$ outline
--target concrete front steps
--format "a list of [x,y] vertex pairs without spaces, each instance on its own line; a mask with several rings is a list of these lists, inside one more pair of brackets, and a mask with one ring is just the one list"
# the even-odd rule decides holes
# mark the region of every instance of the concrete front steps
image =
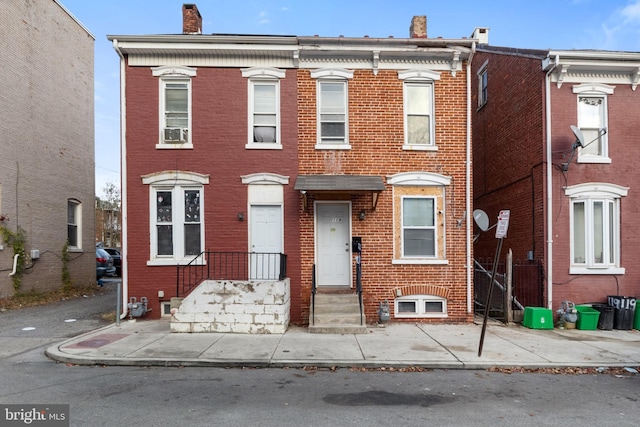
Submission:
[[340,293],[318,292],[315,297],[315,316],[310,313],[309,324],[309,332],[321,334],[367,334],[366,319],[363,312],[361,321],[360,308],[357,294],[353,292],[345,293]]

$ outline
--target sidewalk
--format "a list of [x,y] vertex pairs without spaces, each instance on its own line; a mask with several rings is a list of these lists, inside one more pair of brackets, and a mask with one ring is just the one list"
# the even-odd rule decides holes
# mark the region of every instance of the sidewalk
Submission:
[[363,367],[368,368],[391,367],[418,367],[436,369],[486,369],[492,367],[554,368],[569,367],[640,367],[640,330],[589,331],[572,329],[535,330],[519,326],[490,322],[487,326],[481,357],[478,353],[482,325],[478,324],[451,325],[441,324],[388,324],[384,327],[370,326],[367,334],[327,335],[309,333],[306,328],[291,326],[285,334],[259,335],[211,333],[188,334],[170,333],[168,319],[143,321],[122,321],[119,326],[111,325],[52,346],[45,352],[49,357],[62,362],[85,365],[146,366],[289,367]]

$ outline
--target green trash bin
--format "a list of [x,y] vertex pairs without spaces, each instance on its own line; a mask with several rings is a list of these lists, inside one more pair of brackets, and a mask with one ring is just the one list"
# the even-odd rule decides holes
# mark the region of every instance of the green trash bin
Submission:
[[640,311],[636,305],[634,320],[634,329],[639,330],[640,330]]

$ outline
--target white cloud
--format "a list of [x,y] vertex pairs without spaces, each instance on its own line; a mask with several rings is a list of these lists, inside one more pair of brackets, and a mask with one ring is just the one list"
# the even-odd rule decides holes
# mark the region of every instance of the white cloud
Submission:
[[640,48],[639,40],[640,30],[640,0],[634,0],[632,2],[615,10],[602,25],[601,29],[604,37],[601,48],[613,50],[619,50],[634,51]]

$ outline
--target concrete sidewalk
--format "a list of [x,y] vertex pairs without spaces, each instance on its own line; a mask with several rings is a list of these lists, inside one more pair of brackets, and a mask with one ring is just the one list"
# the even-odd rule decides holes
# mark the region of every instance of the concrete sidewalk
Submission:
[[516,325],[489,322],[483,344],[482,356],[478,356],[479,342],[482,328],[481,324],[448,325],[444,324],[388,324],[384,327],[370,326],[367,334],[326,335],[309,333],[306,328],[291,326],[285,334],[261,335],[215,333],[182,334],[169,332],[169,320],[151,320],[147,321],[124,321],[71,339],[48,348],[46,354],[52,359],[67,363],[89,365],[145,366],[290,367],[417,367],[437,369],[486,369],[492,367],[554,368],[569,367],[640,367],[640,330],[589,331],[572,329],[535,330]]

